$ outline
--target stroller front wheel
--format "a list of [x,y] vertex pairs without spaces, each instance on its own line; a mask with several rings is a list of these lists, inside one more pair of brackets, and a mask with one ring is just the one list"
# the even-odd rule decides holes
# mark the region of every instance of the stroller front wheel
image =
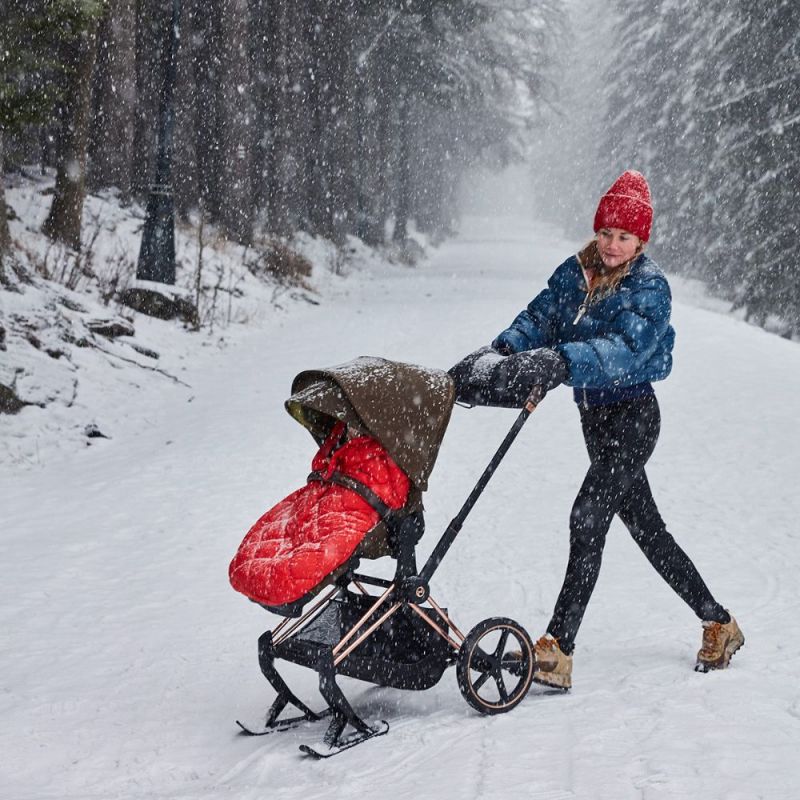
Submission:
[[505,713],[515,707],[526,695],[531,685],[534,669],[533,644],[528,634],[522,626],[509,618],[497,617],[483,620],[470,631],[461,646],[456,666],[459,689],[469,705],[483,714]]

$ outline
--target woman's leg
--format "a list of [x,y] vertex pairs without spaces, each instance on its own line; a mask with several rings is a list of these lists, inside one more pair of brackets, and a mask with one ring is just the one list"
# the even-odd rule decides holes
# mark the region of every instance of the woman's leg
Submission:
[[727,624],[730,620],[729,614],[714,598],[691,560],[667,530],[654,501],[646,475],[643,470],[619,507],[618,514],[632,536],[652,565],[677,594],[684,600],[701,620],[708,620]]
[[598,577],[606,535],[614,513],[618,514],[654,568],[692,609],[699,618],[726,624],[730,619],[728,612],[714,599],[692,562],[668,532],[654,501],[644,467],[654,448],[660,429],[660,413],[655,396],[643,400],[581,412],[584,436],[592,463],[574,504],[570,522],[570,551],[567,573],[547,632],[557,638],[564,653],[571,653],[576,635]]
[[574,504],[570,518],[570,551],[565,578],[547,632],[557,639],[563,652],[569,654],[574,646],[574,640],[598,577],[606,535],[613,517],[643,471],[658,438],[658,410],[654,396],[620,404],[581,411],[582,426],[591,464]]

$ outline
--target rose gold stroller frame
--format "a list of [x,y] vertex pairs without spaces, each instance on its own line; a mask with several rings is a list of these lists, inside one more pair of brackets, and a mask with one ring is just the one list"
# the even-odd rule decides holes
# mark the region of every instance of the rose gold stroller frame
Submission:
[[[334,656],[333,666],[337,666],[361,644],[377,628],[393,615],[404,603],[396,602],[351,643],[346,645],[386,602],[396,588],[395,583],[388,583],[386,589],[369,609],[332,648]],[[342,588],[334,587],[327,594],[302,616],[291,624],[291,620],[287,618],[272,631],[274,645],[279,645],[293,635],[299,634],[304,627],[320,615],[328,604],[342,593]],[[419,606],[412,604],[408,605],[422,620],[457,652],[460,648],[465,637],[445,611],[429,596],[426,601],[458,638],[457,642]],[[377,583],[378,579],[363,575],[353,574],[352,583],[364,596],[372,597],[362,584],[384,585]]]

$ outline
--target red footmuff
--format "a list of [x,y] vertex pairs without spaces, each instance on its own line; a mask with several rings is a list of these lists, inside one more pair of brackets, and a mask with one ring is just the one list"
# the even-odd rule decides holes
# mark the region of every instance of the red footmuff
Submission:
[[233,588],[255,601],[268,606],[278,606],[293,602],[304,596],[333,571],[348,560],[364,537],[379,521],[379,513],[354,490],[328,480],[336,473],[352,478],[366,486],[392,509],[399,509],[406,503],[410,487],[409,479],[379,442],[370,436],[358,436],[336,447],[344,439],[345,425],[338,422],[312,461],[312,469],[318,478],[290,495],[264,514],[247,533],[229,567],[229,578]]

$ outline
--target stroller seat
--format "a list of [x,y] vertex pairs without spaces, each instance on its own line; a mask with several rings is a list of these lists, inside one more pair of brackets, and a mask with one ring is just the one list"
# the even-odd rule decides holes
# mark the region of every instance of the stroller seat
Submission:
[[412,551],[423,530],[421,498],[453,406],[453,386],[444,372],[435,374],[410,365],[401,365],[404,371],[398,383],[397,365],[380,359],[363,357],[340,367],[302,372],[295,379],[285,408],[309,431],[321,446],[314,458],[307,485],[289,495],[259,518],[247,533],[228,569],[232,587],[276,614],[299,617],[304,605],[325,587],[356,567],[360,558],[396,557],[404,546]]
[[[233,588],[266,607],[282,607],[314,594],[330,581],[326,580],[351,559],[362,542],[376,527],[381,520],[404,506],[409,496],[410,481],[379,442],[370,436],[347,437],[347,428],[343,422],[338,422],[312,461],[312,471],[307,485],[291,494],[267,512],[250,528],[230,565],[229,576]],[[384,550],[379,541],[366,544],[358,555],[382,554]]]

